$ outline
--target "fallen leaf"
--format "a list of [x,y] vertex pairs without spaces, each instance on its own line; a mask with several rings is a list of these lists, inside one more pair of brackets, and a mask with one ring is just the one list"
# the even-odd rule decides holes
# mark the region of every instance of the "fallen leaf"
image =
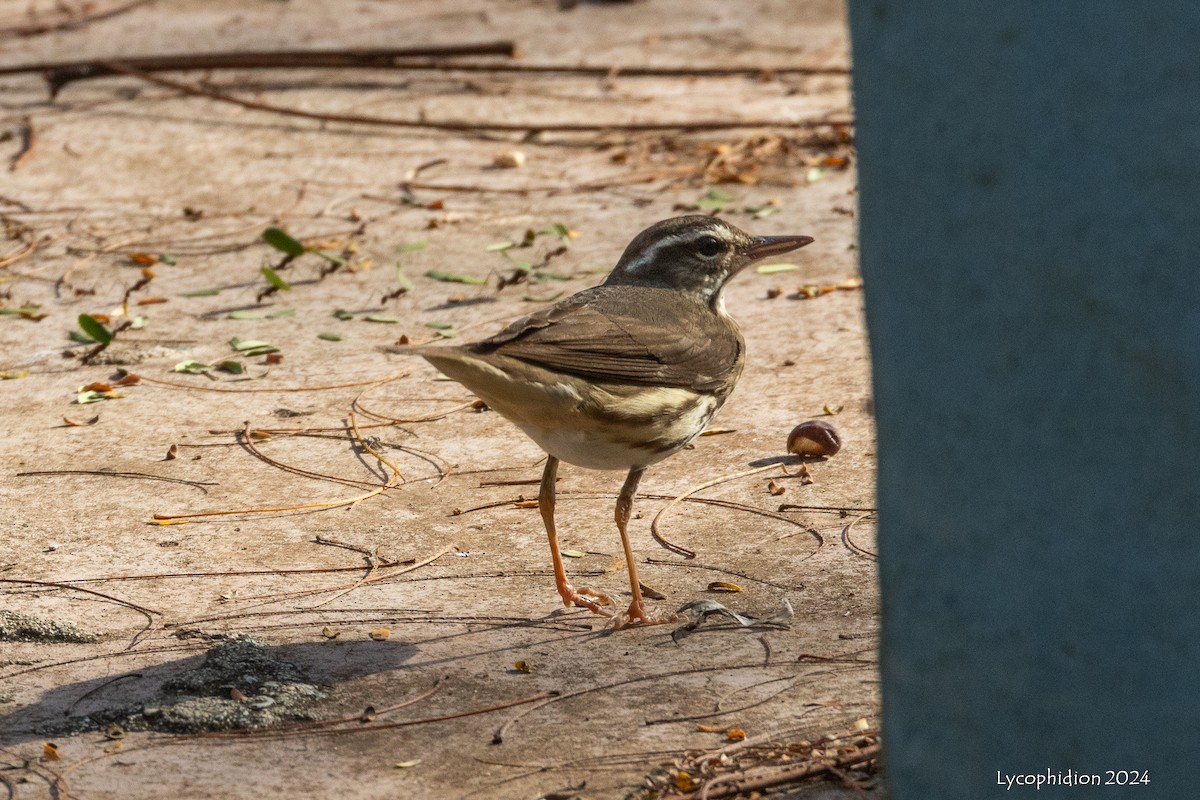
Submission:
[[395,317],[379,315],[369,315],[363,318],[368,322],[388,324],[397,324],[401,321],[399,318]]
[[238,337],[234,337],[229,341],[229,345],[235,350],[247,357],[252,357],[274,353],[278,352],[278,348],[264,341],[250,340],[242,340]]
[[340,635],[340,631],[334,629],[328,625],[324,625],[321,631],[322,636],[327,639],[336,639]]
[[514,670],[526,673],[533,673],[533,667],[526,660],[517,660],[513,666]]
[[732,728],[726,731],[726,739],[729,741],[744,741],[747,737],[746,733],[743,729],[737,728]]
[[107,755],[112,755],[121,751],[125,744],[123,740],[117,740],[109,743],[102,751]]
[[114,383],[113,385],[117,387],[123,387],[136,385],[140,384],[142,379],[139,375],[132,373],[127,373]]
[[208,365],[194,360],[188,360],[177,363],[172,369],[173,372],[195,374],[206,372],[212,368]]
[[699,785],[696,780],[691,777],[687,772],[679,771],[674,776],[672,782],[677,789],[683,792],[691,792],[697,789]]
[[279,275],[272,267],[264,264],[261,268],[261,272],[271,286],[280,291],[292,291],[291,285]]
[[50,742],[43,743],[43,749],[41,759],[43,761],[58,761],[62,759],[57,745]]
[[421,763],[421,759],[414,759],[410,760],[398,762],[393,767],[400,769],[406,769],[414,767]]
[[768,491],[771,496],[778,496],[785,493],[785,488],[779,484],[775,479],[771,479],[768,484]]
[[376,708],[372,705],[368,705],[359,716],[359,721],[363,723],[367,723],[375,721],[377,717]]
[[79,420],[71,418],[65,416],[62,418],[65,425],[72,427],[90,426],[97,424],[100,419],[100,415],[96,415],[87,420]]
[[710,428],[701,432],[700,436],[712,436],[732,433],[736,432],[736,429]]
[[78,324],[83,333],[93,341],[103,344],[107,344],[111,342],[113,337],[111,332],[102,323],[99,318],[103,317],[106,322],[108,318],[104,315],[95,315],[81,314],[78,318]]
[[697,725],[697,730],[701,732],[712,733],[724,733],[726,729],[724,726],[699,723]]
[[343,341],[343,338],[341,334],[330,332],[321,332],[317,334],[317,338],[327,341],[332,341],[334,342]]
[[168,449],[167,454],[166,452],[165,460],[173,460],[177,459],[178,455],[178,444],[172,444]]
[[837,415],[844,409],[844,405],[840,404],[832,407],[830,404],[824,404],[822,409],[825,414],[832,415]]
[[140,306],[168,303],[169,302],[169,298],[158,296],[152,296],[139,299],[136,304]]
[[262,239],[270,246],[292,257],[298,257],[306,252],[305,246],[281,229],[274,227],[270,227],[263,231]]
[[381,641],[389,639],[391,634],[390,628],[378,628],[369,632],[369,637],[374,640]]
[[159,259],[155,256],[150,254],[139,252],[129,253],[129,259],[136,264],[146,266],[158,263]]
[[639,587],[645,597],[655,600],[666,600],[666,595],[651,587],[639,581]]
[[773,263],[771,264],[764,264],[757,267],[756,272],[763,275],[777,274],[782,272],[795,271],[800,269],[799,265],[788,263]]
[[486,285],[487,281],[485,278],[436,270],[430,270],[425,273],[426,277],[443,282],[453,282],[474,285]]
[[0,380],[13,380],[28,377],[30,373],[28,370],[16,370],[10,371],[0,372]]
[[706,588],[707,591],[737,593],[744,591],[739,585],[733,583],[721,581],[716,581],[708,584]]
[[125,730],[119,723],[112,723],[107,728],[105,732],[106,738],[114,740],[122,739],[127,735]]
[[568,558],[574,558],[576,559],[585,557],[586,553],[583,551],[572,549],[568,549],[564,550],[560,550],[561,555]]
[[230,699],[235,702],[244,702],[248,699],[246,695],[236,687],[231,687],[229,691]]

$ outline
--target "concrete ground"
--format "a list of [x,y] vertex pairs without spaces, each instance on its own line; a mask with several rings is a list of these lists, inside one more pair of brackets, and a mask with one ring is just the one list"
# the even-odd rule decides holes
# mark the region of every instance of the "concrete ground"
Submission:
[[[326,122],[247,109],[122,76],[68,85],[52,103],[39,76],[0,76],[0,307],[0,492],[5,530],[0,542],[0,783],[11,798],[562,797],[684,796],[712,777],[810,759],[823,736],[868,746],[878,725],[873,499],[875,458],[862,293],[856,290],[853,149],[844,126],[803,127],[808,120],[849,120],[848,50],[840,3],[695,0],[594,3],[340,0],[163,0],[75,28],[23,37],[2,33],[54,4],[0,2],[0,64],[215,50],[401,46],[515,39],[526,64],[777,68],[747,77],[328,70],[170,73],[161,77],[291,109],[396,118],[542,124],[777,119],[778,127],[696,131],[458,132]],[[748,344],[747,367],[713,434],[646,474],[632,532],[640,573],[665,611],[706,599],[761,620],[791,602],[791,620],[744,628],[724,617],[612,632],[600,617],[560,607],[535,504],[542,452],[497,414],[470,409],[466,391],[395,349],[442,334],[475,339],[559,296],[597,283],[638,230],[696,205],[756,234],[807,233],[817,241],[790,259],[799,269],[741,276],[726,294]],[[629,590],[611,510],[621,475],[562,467],[558,517],[570,572],[622,600]],[[813,417],[833,423],[846,444],[834,458],[804,463],[784,457],[788,431]],[[70,337],[80,314],[109,314],[108,329],[144,315],[95,358]],[[345,263],[306,253],[287,265],[260,237],[272,225]],[[245,371],[172,372],[177,363],[233,361]],[[649,524],[662,510],[661,536],[696,553],[689,559],[654,542]],[[280,353],[248,356],[230,346],[231,339],[269,343]],[[534,265],[533,279],[496,289],[518,261]],[[95,383],[120,396],[79,405],[80,390]],[[290,290],[270,292],[262,265],[273,265]],[[210,514],[160,526],[153,515]],[[475,283],[435,281],[429,271],[462,275]],[[515,150],[526,158],[519,168],[495,166]],[[143,380],[116,387],[124,369]],[[673,498],[724,478],[674,506]],[[875,792],[852,768],[841,775]],[[776,796],[811,796],[794,784]]]

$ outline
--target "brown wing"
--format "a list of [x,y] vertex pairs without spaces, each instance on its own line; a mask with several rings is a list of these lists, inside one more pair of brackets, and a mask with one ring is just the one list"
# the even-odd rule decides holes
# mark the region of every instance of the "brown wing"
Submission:
[[675,291],[645,287],[599,286],[578,294],[546,310],[519,320],[498,334],[468,347],[476,353],[497,353],[546,368],[603,382],[663,385],[710,392],[727,384],[740,371],[741,338],[732,322]]

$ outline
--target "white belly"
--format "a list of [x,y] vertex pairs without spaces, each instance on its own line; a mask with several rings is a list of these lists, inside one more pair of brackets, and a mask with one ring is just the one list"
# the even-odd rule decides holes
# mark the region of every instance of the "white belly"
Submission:
[[448,348],[444,354],[433,351],[421,353],[446,375],[464,384],[496,411],[514,423],[546,452],[568,463],[592,469],[613,470],[650,466],[683,448],[706,428],[723,399],[678,387],[632,390],[612,386],[610,392],[594,384],[586,394],[565,382],[514,379],[513,375],[479,358]]
[[[664,459],[688,445],[706,428],[720,406],[716,398],[680,389],[664,389],[651,396],[640,396],[636,408],[630,408],[630,402],[616,402],[612,406],[618,414],[629,412],[612,427],[595,425],[581,419],[578,425],[543,426],[529,421],[514,421],[532,439],[547,452],[565,462],[590,469],[619,470],[648,466]],[[665,402],[667,410],[656,416],[637,412],[656,401]]]

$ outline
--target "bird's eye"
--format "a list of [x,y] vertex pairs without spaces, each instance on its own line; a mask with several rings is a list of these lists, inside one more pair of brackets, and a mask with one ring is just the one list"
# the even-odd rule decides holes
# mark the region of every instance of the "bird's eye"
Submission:
[[697,240],[696,245],[698,252],[705,257],[713,257],[719,254],[723,248],[721,241],[713,236],[704,236]]

